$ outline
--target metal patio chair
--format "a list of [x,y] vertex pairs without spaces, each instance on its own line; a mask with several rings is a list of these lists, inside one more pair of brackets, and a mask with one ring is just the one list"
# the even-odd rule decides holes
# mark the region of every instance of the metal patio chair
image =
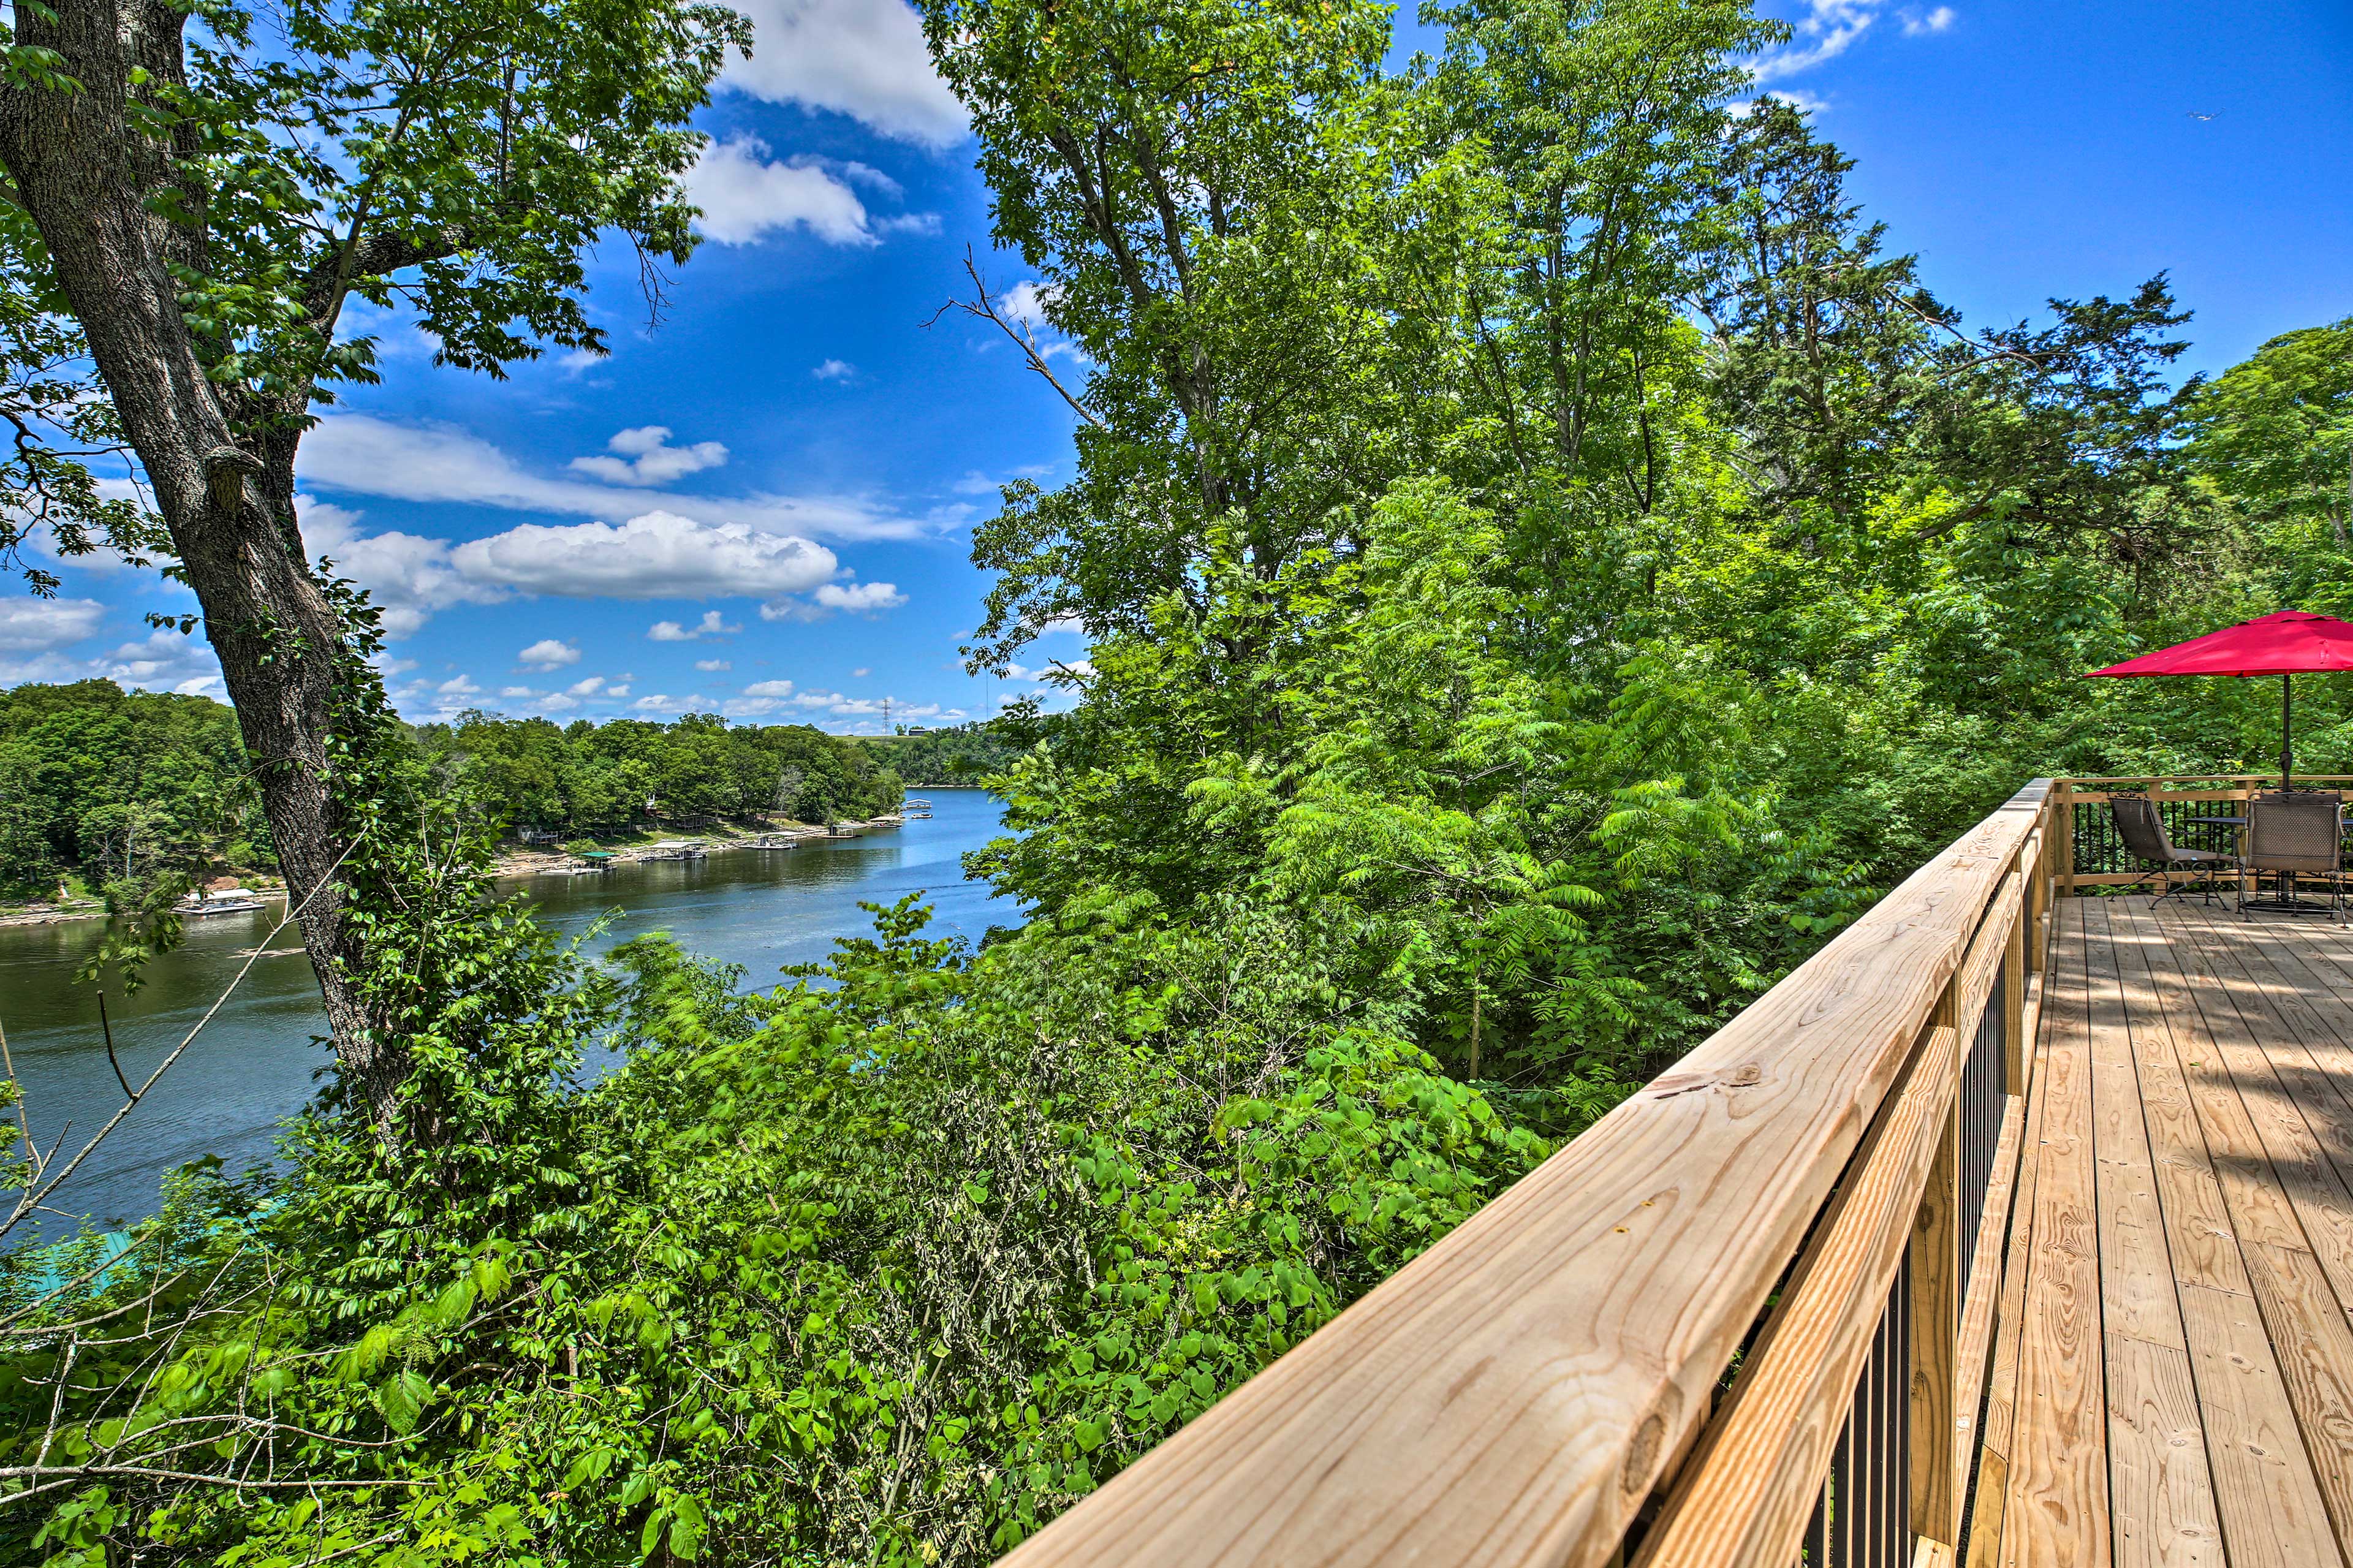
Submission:
[[[2344,920],[2343,800],[2339,795],[2327,792],[2277,791],[2257,794],[2250,803],[2245,863],[2249,871],[2258,876],[2267,870],[2281,877],[2280,908],[2295,909],[2288,879],[2302,876],[2327,879],[2330,891],[2330,911],[2341,923]],[[2240,912],[2247,913],[2247,898],[2242,890]]]
[[[2236,853],[2179,847],[2172,843],[2156,803],[2146,795],[2117,794],[2108,801],[2120,838],[2129,854],[2152,865],[2162,887],[2159,899],[2186,892],[2191,885],[2202,882],[2206,903],[2211,904],[2216,874],[2226,869],[2240,889],[2242,905],[2244,899],[2244,866]],[[2176,889],[2172,879],[2178,872],[2185,876],[2181,888]]]

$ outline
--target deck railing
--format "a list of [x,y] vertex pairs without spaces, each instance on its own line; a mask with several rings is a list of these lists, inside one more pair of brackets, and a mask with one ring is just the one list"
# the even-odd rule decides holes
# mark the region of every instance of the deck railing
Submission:
[[[2279,774],[2211,774],[2093,777],[2053,780],[2055,807],[2066,827],[2060,832],[2059,889],[2063,892],[2089,886],[2133,884],[2148,879],[2151,870],[2125,849],[2106,803],[2120,790],[2146,794],[2155,802],[2173,843],[2179,847],[2224,851],[2232,848],[2236,829],[2231,826],[2197,823],[2197,816],[2244,816],[2246,803],[2258,790],[2277,787]],[[2353,775],[2295,775],[2294,784],[2353,789]]]
[[1962,1547],[2022,1117],[2026,1049],[2038,1012],[2059,841],[2053,789],[2038,780],[1926,865],[1706,1042],[1356,1304],[1010,1554],[1008,1564],[1567,1565],[1826,1564],[1901,1564]]

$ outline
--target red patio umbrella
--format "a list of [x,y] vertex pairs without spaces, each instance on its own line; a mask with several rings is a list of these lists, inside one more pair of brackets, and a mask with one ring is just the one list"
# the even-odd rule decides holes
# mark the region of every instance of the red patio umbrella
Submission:
[[2280,676],[2283,682],[2281,763],[2282,786],[2287,787],[2292,768],[2292,674],[2353,670],[2353,624],[2310,613],[2288,609],[2236,625],[2087,674],[2093,677],[2138,677],[2207,675],[2241,677]]

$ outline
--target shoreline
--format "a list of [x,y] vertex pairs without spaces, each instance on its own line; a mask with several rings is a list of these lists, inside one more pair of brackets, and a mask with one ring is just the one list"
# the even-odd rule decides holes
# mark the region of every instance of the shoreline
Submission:
[[[905,819],[894,812],[872,818],[844,820],[834,833],[820,826],[795,823],[788,826],[700,835],[710,854],[745,848],[758,837],[782,837],[797,844],[801,840],[854,837],[900,827]],[[0,911],[0,929],[55,924],[108,918],[103,903],[95,900],[79,900],[67,903],[40,901]],[[568,850],[513,847],[499,851],[489,872],[493,880],[505,881],[548,874],[577,859]],[[648,859],[651,844],[614,848],[610,865],[640,863]],[[282,901],[286,895],[282,887],[252,886],[252,894],[268,901]],[[928,788],[973,787],[941,785]]]

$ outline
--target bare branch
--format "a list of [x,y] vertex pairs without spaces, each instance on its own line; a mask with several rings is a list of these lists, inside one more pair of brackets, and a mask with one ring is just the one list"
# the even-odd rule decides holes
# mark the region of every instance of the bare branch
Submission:
[[1075,413],[1098,429],[1105,428],[1104,421],[1091,410],[1059,380],[1047,363],[1044,351],[1025,321],[1008,320],[976,267],[971,249],[968,246],[964,266],[976,291],[974,300],[950,300],[924,323],[927,328],[950,310],[958,310],[969,316],[994,322],[1024,355],[1029,368],[1043,378]]

